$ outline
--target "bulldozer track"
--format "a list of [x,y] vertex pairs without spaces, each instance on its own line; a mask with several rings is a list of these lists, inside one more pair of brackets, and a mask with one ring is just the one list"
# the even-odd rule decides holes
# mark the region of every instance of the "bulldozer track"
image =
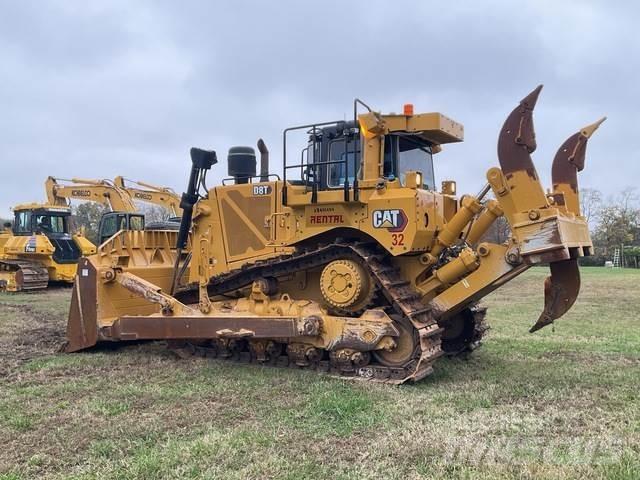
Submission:
[[[20,260],[14,260],[9,259],[5,260],[0,260],[0,269],[7,271],[14,272],[17,278],[16,282],[19,286],[19,291],[26,291],[43,289],[47,287],[49,280],[49,274],[47,268],[30,261]],[[3,288],[0,285],[0,290]]]
[[[441,347],[441,334],[443,330],[429,308],[421,300],[419,295],[406,280],[402,278],[400,270],[389,262],[389,255],[374,245],[363,243],[347,243],[338,241],[330,244],[322,245],[308,251],[302,250],[298,253],[245,266],[241,269],[212,279],[208,288],[210,295],[223,295],[239,289],[260,278],[277,277],[321,266],[333,260],[347,258],[358,261],[365,266],[375,282],[377,290],[387,301],[385,308],[390,314],[398,316],[409,322],[414,330],[415,346],[410,359],[400,366],[394,367],[381,364],[373,358],[365,365],[358,366],[338,361],[328,352],[315,362],[302,361],[294,355],[281,353],[284,345],[278,346],[275,354],[259,359],[244,341],[214,340],[204,343],[171,343],[170,347],[180,356],[193,355],[231,359],[244,363],[259,363],[270,366],[304,368],[340,376],[384,383],[398,384],[410,381],[418,381],[433,372],[434,362],[444,353]],[[467,350],[477,348],[484,332],[484,308],[472,306],[478,310],[474,312],[475,329],[473,341],[469,343]],[[192,296],[194,286],[187,286],[176,295],[184,300]]]
[[478,304],[473,304],[466,309],[471,315],[471,320],[473,324],[473,329],[470,336],[464,340],[463,344],[458,348],[448,351],[445,350],[445,355],[449,357],[463,356],[473,351],[481,346],[485,334],[490,328],[486,322],[486,314],[487,308]]

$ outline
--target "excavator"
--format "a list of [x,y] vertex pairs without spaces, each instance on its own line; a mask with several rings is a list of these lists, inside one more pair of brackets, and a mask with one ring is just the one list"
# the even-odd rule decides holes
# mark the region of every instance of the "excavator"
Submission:
[[108,206],[113,210],[102,217],[100,224],[100,242],[104,241],[120,229],[144,229],[144,216],[137,213],[133,202],[126,191],[120,189],[108,181],[72,179],[63,184],[61,179],[49,177],[44,184],[48,203],[43,204],[35,203],[19,205],[13,208],[15,217],[12,225],[5,225],[0,235],[0,291],[24,291],[44,289],[51,282],[73,283],[77,269],[77,262],[80,257],[96,253],[96,246],[81,234],[72,234],[69,200],[74,199],[97,202]]
[[170,188],[166,187],[162,187],[140,181],[129,180],[121,176],[116,176],[113,183],[119,188],[125,191],[135,200],[163,207],[167,210],[172,218],[178,218],[182,216],[182,210],[180,206],[181,197],[174,191]]
[[[479,194],[456,196],[456,182],[443,181],[439,192],[435,184],[433,158],[445,145],[463,141],[463,125],[439,113],[415,113],[411,104],[405,105],[401,114],[377,112],[356,98],[353,119],[293,126],[284,130],[282,175],[269,174],[268,149],[260,140],[261,166],[259,176],[253,147],[231,147],[227,158],[229,178],[213,188],[206,188],[206,174],[217,162],[217,153],[192,147],[190,176],[180,204],[184,212],[179,231],[121,231],[101,245],[97,254],[81,259],[69,313],[66,352],[76,352],[106,341],[163,340],[179,355],[193,354],[272,366],[310,369],[338,376],[392,384],[418,381],[430,374],[441,356],[465,354],[478,346],[487,327],[480,299],[535,265],[548,265],[551,272],[544,285],[544,309],[530,331],[534,332],[554,322],[571,308],[580,290],[578,257],[591,255],[593,248],[586,220],[580,210],[577,175],[584,167],[587,142],[602,120],[575,132],[560,148],[552,161],[552,189],[544,191],[531,157],[536,148],[533,113],[542,85],[524,98],[508,116],[499,133],[497,151],[499,166],[489,168]],[[483,235],[499,216],[510,224],[511,236],[503,245],[483,240]],[[292,156],[287,151],[296,132],[309,141]]]
[[[133,192],[124,187],[122,178],[117,176],[116,181],[72,178],[68,179],[48,177],[45,186],[48,204],[21,204],[14,208],[15,218],[13,225],[5,225],[0,235],[0,290],[12,291],[35,290],[46,288],[50,281],[66,283],[73,283],[76,274],[77,260],[82,256],[96,253],[96,246],[80,234],[70,234],[70,211],[69,203],[71,199],[96,202],[109,207],[111,211],[102,215],[99,226],[99,243],[105,241],[120,230],[142,230],[146,228],[160,228],[176,229],[176,223],[157,222],[146,225],[144,215],[138,212],[133,199],[146,194],[142,191]],[[172,213],[180,212],[176,195],[169,189],[144,184],[154,195],[150,202],[169,208]]]
[[47,287],[50,282],[73,283],[76,273],[78,259],[82,256],[96,253],[96,246],[81,234],[72,234],[70,222],[71,211],[69,207],[50,204],[30,203],[14,206],[14,223],[5,224],[0,232],[0,290],[13,292],[39,290]]
[[99,244],[103,242],[120,230],[145,230],[145,217],[138,210],[132,198],[128,192],[109,180],[82,179],[78,178],[65,179],[49,176],[44,184],[49,204],[68,207],[70,200],[76,200],[96,202],[107,207],[112,211],[104,213],[100,220],[98,231]]

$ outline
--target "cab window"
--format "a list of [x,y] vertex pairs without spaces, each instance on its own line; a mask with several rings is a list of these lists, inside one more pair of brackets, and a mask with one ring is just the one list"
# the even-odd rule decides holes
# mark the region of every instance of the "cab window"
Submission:
[[359,159],[360,155],[360,150],[359,141],[350,141],[346,142],[343,138],[332,141],[329,145],[329,153],[328,162],[342,162],[340,163],[330,163],[328,166],[328,179],[327,183],[330,188],[342,187],[347,179],[347,169],[348,171],[348,183],[352,185],[355,179],[357,165],[353,158]]
[[413,141],[407,137],[400,137],[398,144],[398,156],[399,176],[402,184],[405,184],[405,173],[408,171],[418,171],[422,173],[423,184],[423,188],[429,190],[435,190],[435,184],[432,153],[430,146],[424,145]]
[[52,233],[61,234],[67,232],[66,223],[67,225],[67,220],[66,216],[61,215],[39,214],[35,214],[35,225],[36,229],[44,233]]
[[31,211],[20,211],[15,213],[15,219],[13,229],[14,233],[18,234],[21,233],[32,233],[31,222]]
[[118,230],[118,223],[116,215],[108,215],[104,217],[102,226],[101,237],[108,238],[114,235]]
[[144,217],[140,216],[131,216],[130,219],[130,230],[144,230]]
[[417,139],[408,136],[396,135],[387,135],[384,140],[384,174],[385,178],[392,180],[396,178],[400,179],[401,184],[405,184],[406,171],[416,171],[422,173],[422,188],[429,190],[435,190],[435,180],[433,166],[432,151],[430,145]]

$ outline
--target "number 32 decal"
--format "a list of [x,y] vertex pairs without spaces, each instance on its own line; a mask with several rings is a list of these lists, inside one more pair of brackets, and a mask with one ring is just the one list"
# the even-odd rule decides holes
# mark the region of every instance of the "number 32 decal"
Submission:
[[392,240],[391,244],[394,246],[403,246],[404,244],[404,234],[402,233],[395,233],[393,234],[392,235]]

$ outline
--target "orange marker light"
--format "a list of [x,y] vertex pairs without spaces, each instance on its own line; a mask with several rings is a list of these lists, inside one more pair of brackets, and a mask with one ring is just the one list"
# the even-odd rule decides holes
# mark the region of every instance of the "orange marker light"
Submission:
[[413,104],[407,103],[408,104],[404,104],[403,109],[404,115],[409,115],[409,116],[414,114],[414,108]]

